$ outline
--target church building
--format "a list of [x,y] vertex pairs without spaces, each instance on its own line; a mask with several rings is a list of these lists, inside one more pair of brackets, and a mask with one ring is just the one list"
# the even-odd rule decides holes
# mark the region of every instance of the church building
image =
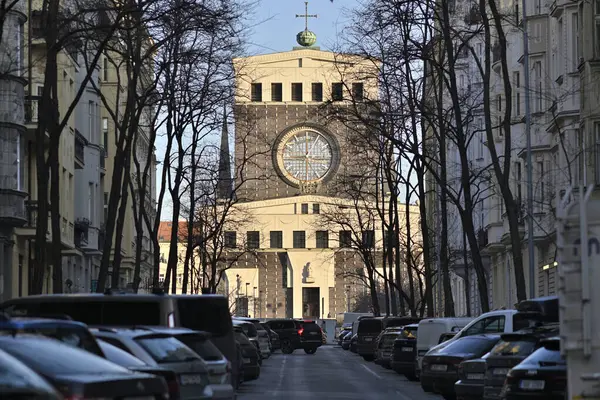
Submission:
[[[369,175],[368,151],[352,138],[359,122],[341,121],[331,110],[353,107],[367,99],[378,99],[377,67],[372,60],[322,50],[316,46],[316,35],[307,28],[296,36],[299,46],[289,51],[234,59],[236,75],[234,165],[231,180],[239,219],[229,227],[224,236],[225,247],[234,254],[236,249],[245,248],[244,253],[225,273],[223,281],[234,313],[259,318],[335,318],[337,313],[349,311],[357,295],[365,291],[364,283],[343,271],[361,271],[365,265],[349,244],[350,232],[325,222],[325,213],[345,207],[345,196],[339,184]],[[374,227],[362,234],[375,245],[379,230]]]

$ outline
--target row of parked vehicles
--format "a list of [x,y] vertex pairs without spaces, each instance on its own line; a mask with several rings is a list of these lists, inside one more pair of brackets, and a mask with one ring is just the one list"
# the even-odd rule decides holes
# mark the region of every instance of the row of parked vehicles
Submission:
[[344,349],[358,354],[368,361],[373,361],[385,368],[394,370],[412,381],[419,381],[424,391],[440,394],[446,399],[471,400],[507,400],[530,399],[561,400],[566,399],[567,375],[567,365],[560,351],[558,304],[558,297],[545,297],[522,301],[515,310],[498,310],[486,313],[476,318],[429,318],[420,320],[408,317],[393,317],[379,318],[364,316],[351,324],[345,324],[338,336],[338,343]]
[[124,399],[151,400],[234,399],[241,384],[259,378],[262,362],[281,347],[278,335],[268,324],[255,319],[231,317],[228,302],[223,296],[136,295],[109,293],[103,294],[33,296],[10,300],[0,305],[0,397],[26,399]]

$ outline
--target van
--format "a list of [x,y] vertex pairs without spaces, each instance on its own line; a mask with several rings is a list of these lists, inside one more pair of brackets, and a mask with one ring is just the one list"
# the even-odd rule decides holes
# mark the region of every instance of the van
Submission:
[[455,333],[459,331],[471,322],[474,318],[429,318],[420,321],[417,329],[416,358],[418,366],[417,367],[417,372],[421,370],[421,361],[423,356],[433,347],[439,344],[442,337],[448,333]]
[[357,353],[367,361],[371,361],[374,360],[377,346],[377,339],[382,332],[389,327],[400,327],[418,322],[421,319],[417,317],[396,317],[386,317],[366,318],[358,320],[357,335]]
[[12,316],[39,316],[55,314],[67,315],[76,321],[82,322],[90,326],[153,326],[182,327],[211,333],[211,340],[232,364],[232,382],[238,382],[237,353],[228,301],[223,295],[188,295],[102,294],[79,294],[36,295],[8,300],[0,304],[0,310]]

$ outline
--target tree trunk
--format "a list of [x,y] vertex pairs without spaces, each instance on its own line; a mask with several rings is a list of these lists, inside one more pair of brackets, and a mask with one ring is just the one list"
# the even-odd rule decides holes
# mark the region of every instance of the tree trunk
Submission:
[[377,317],[381,315],[381,311],[380,307],[377,287],[374,275],[374,270],[372,266],[367,268],[367,272],[369,284],[369,288],[373,313],[373,315]]
[[[121,252],[123,244],[121,239],[123,234],[126,218],[125,220],[128,205],[130,173],[130,162],[129,158],[125,161],[124,176],[123,186],[122,184],[120,199],[121,198],[118,212],[118,216],[116,228],[116,236],[113,259],[111,283],[111,287],[114,289],[119,289],[120,271],[122,257]],[[125,243],[126,246],[130,246],[130,243]]]
[[471,315],[470,282],[470,275],[468,255],[466,239],[464,231],[463,232],[463,260],[465,267],[465,288],[466,304],[466,308],[467,316],[470,317]]

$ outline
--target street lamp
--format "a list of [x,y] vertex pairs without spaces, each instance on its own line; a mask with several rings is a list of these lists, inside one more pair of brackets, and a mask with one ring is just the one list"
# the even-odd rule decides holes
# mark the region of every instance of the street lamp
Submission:
[[346,294],[347,308],[347,312],[350,312],[350,285],[346,286]]
[[256,296],[257,286],[253,287],[253,314],[256,319]]
[[249,282],[246,282],[246,291],[245,295],[246,301],[245,300],[246,308],[246,316],[248,317],[249,302],[248,295],[248,288],[250,284]]

